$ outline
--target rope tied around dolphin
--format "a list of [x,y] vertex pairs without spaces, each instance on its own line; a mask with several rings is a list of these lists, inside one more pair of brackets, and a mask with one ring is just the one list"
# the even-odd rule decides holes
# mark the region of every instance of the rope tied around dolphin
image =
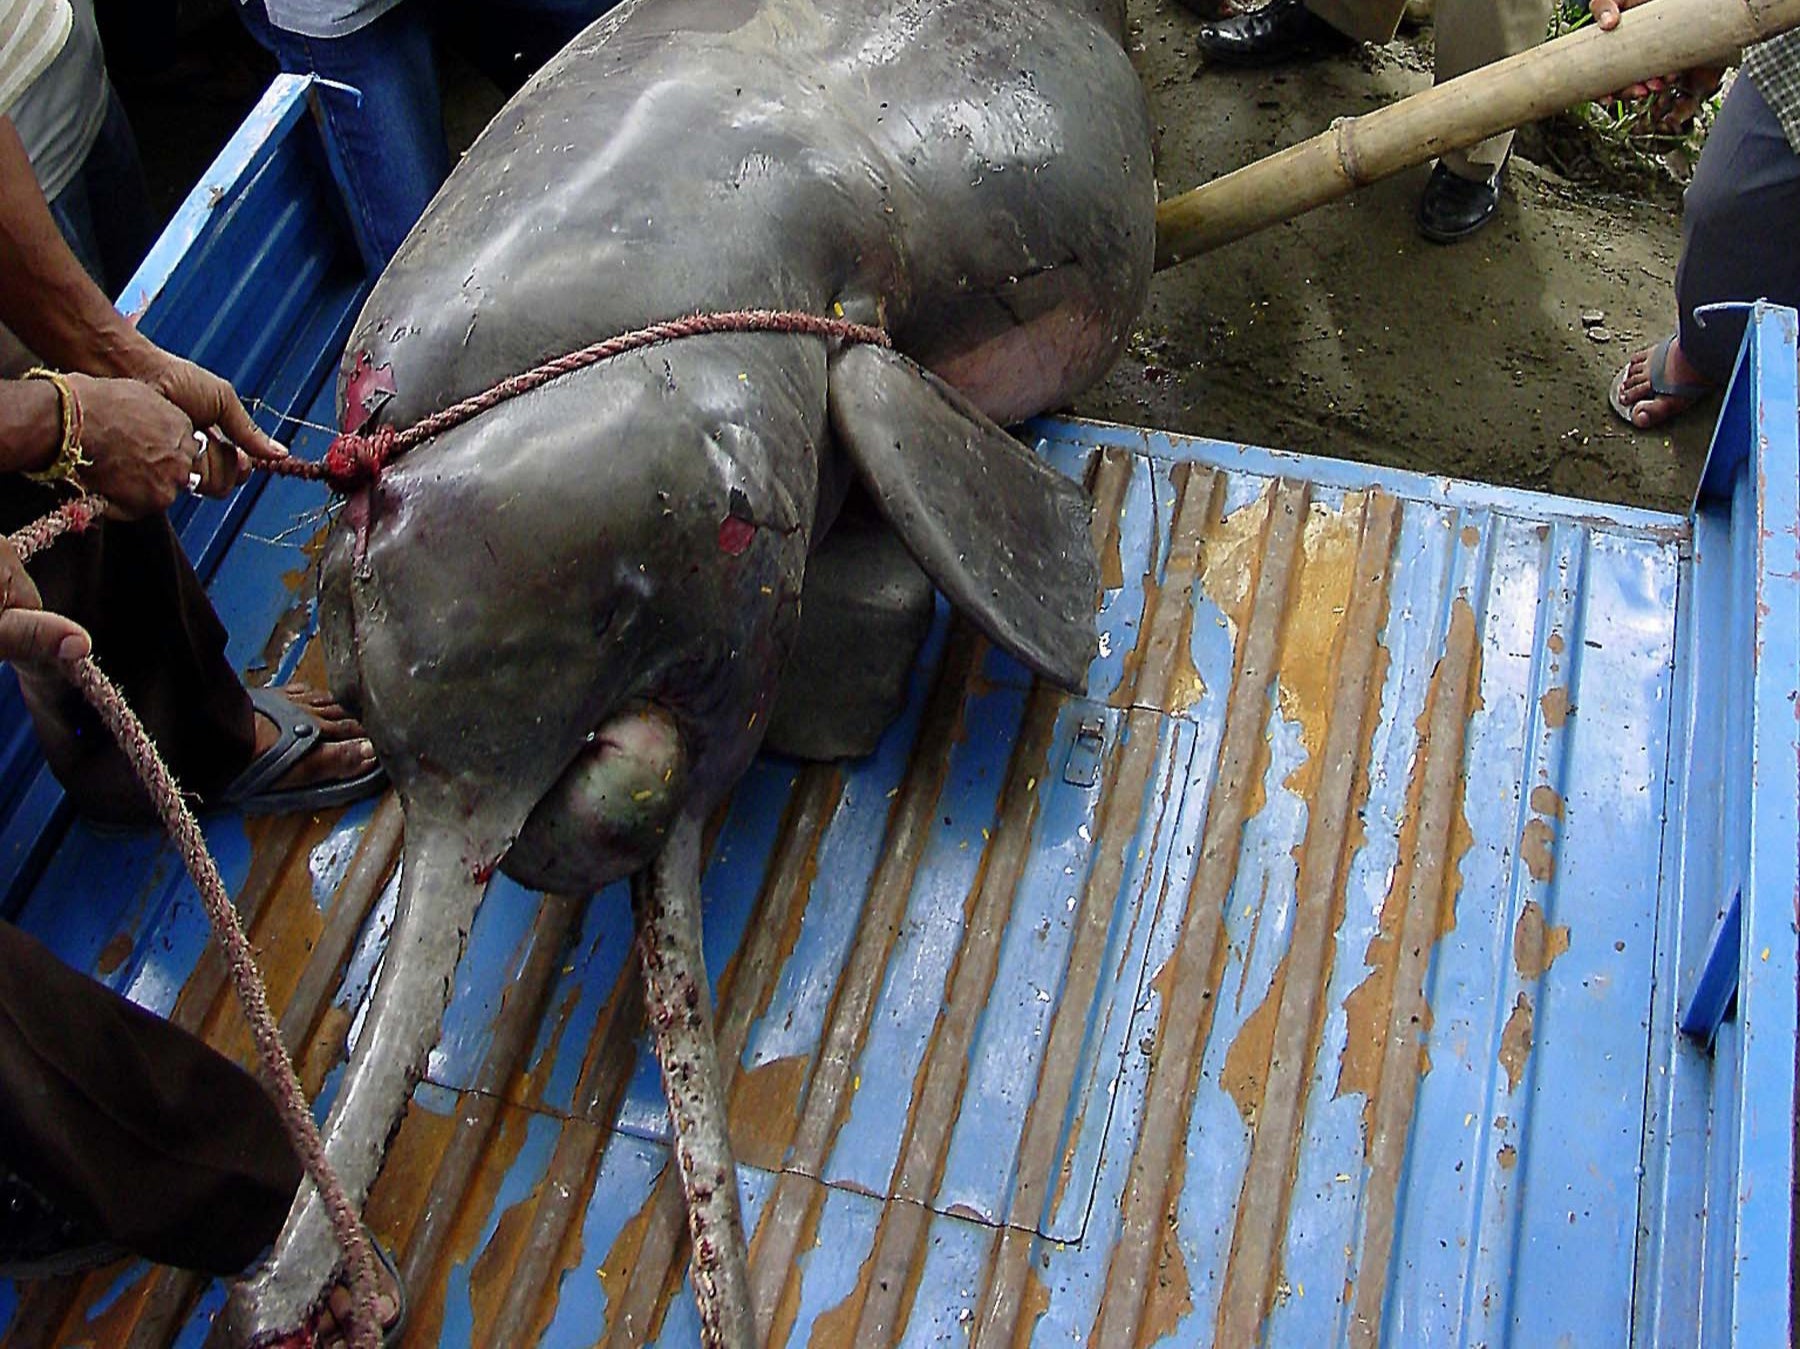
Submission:
[[[255,956],[192,811],[149,734],[117,688],[90,655],[65,666],[65,672],[108,727],[153,802],[167,832],[178,848],[225,954],[234,989],[248,1021],[285,1130],[322,1199],[349,1268],[355,1311],[349,1331],[355,1349],[375,1349],[380,1340],[376,1261],[368,1233],[330,1163],[321,1136],[271,1010]],[[401,430],[383,426],[368,434],[339,433],[321,460],[282,459],[254,465],[280,475],[321,481],[342,494],[377,479],[388,462],[409,449],[519,395],[615,356],[692,336],[740,332],[799,334],[891,348],[889,334],[877,327],[795,311],[743,310],[690,316],[610,338],[535,366]],[[682,1169],[700,1269],[696,1281],[703,1338],[709,1346],[726,1343],[727,1325],[748,1316],[748,1307],[724,1308],[714,1278],[717,1252],[696,1214],[710,1208],[707,1184],[695,1176],[693,1162],[684,1155]],[[98,494],[86,494],[61,505],[7,538],[24,562],[67,533],[84,531],[103,515],[110,503]],[[643,957],[652,974],[666,960],[677,983],[694,989],[696,976],[654,919],[641,918]],[[680,1053],[664,1054],[664,1075],[682,1084],[700,1078],[704,1065],[671,1062]]]
[[693,336],[757,332],[816,336],[892,348],[891,337],[879,327],[797,311],[739,310],[695,315],[650,326],[589,345],[509,377],[403,429],[383,426],[367,433],[344,432],[336,436],[322,459],[272,461],[258,465],[278,474],[323,481],[341,495],[377,480],[388,462],[421,443],[458,426],[512,398],[616,356]]

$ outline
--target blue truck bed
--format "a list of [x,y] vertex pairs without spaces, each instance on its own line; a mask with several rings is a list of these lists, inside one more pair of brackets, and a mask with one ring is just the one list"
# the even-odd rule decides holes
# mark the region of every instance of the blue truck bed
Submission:
[[[718,821],[705,880],[707,931],[757,1295],[778,1344],[1772,1345],[1789,1343],[1800,811],[1800,500],[1793,312],[1756,308],[1698,502],[1688,516],[1623,509],[1125,427],[1046,419],[1024,433],[1092,490],[1104,582],[1100,651],[1083,698],[1044,688],[945,611],[918,666],[910,708],[869,760],[829,766],[759,760]],[[623,889],[578,902],[497,883],[475,926],[447,1024],[369,1205],[372,1225],[401,1254],[418,1345],[695,1344],[661,1091],[643,1034]],[[157,339],[226,373],[300,454],[323,451],[338,351],[369,282],[299,80],[280,80],[219,158],[121,301]],[[71,817],[39,759],[10,683],[0,710],[0,883],[6,914],[78,966],[243,1057],[249,1045],[191,885],[160,838],[101,839]],[[400,814],[389,801],[305,819],[205,821],[309,1085],[327,1106],[382,948],[394,901]],[[251,483],[230,503],[189,503],[180,527],[254,682],[315,668],[310,570],[328,503],[321,488],[281,479]],[[222,1285],[130,1262],[78,1279],[0,1288],[3,1346],[221,1344]]]

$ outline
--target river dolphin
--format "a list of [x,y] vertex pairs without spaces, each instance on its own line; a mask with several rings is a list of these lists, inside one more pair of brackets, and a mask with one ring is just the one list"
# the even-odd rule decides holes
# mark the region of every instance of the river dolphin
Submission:
[[[830,682],[831,669],[789,667],[851,653],[855,632],[807,646],[807,596],[830,591],[833,526],[900,541],[930,582],[997,644],[1054,683],[1079,690],[1093,655],[1097,576],[1086,495],[999,428],[1062,405],[1101,377],[1124,346],[1153,274],[1155,193],[1147,103],[1125,50],[1122,0],[626,0],[553,59],[486,127],[376,285],[349,340],[340,377],[341,425],[401,427],[586,343],[690,314],[757,309],[835,316],[886,330],[893,348],[763,331],[696,336],[608,360],[521,395],[409,451],[348,497],[329,535],[320,582],[321,627],[333,691],[359,712],[405,808],[405,852],[398,910],[370,1010],[325,1130],[329,1156],[360,1205],[439,1030],[461,950],[488,880],[497,869],[534,888],[583,894],[630,875],[643,904],[698,902],[699,829],[762,746],[782,680]],[[253,1339],[301,1320],[339,1260],[317,1198],[301,1199],[269,1264],[234,1295],[238,1326]],[[724,1211],[727,1297],[743,1297],[734,1183]],[[713,1148],[681,1161],[731,1177],[717,1101]],[[690,1017],[711,1045],[704,986]],[[721,1331],[723,1343],[749,1338],[742,1319]]]

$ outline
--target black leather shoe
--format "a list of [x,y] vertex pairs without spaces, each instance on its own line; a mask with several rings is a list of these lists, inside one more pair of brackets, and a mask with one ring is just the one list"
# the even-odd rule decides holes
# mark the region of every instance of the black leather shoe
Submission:
[[1493,182],[1471,180],[1454,173],[1440,162],[1435,165],[1418,204],[1416,220],[1419,231],[1427,240],[1442,244],[1455,243],[1474,234],[1489,222],[1497,212],[1499,197],[1498,175]]
[[1303,0],[1272,0],[1264,6],[1227,19],[1202,25],[1198,31],[1197,47],[1209,62],[1244,67],[1261,67],[1349,49],[1356,43],[1305,8]]

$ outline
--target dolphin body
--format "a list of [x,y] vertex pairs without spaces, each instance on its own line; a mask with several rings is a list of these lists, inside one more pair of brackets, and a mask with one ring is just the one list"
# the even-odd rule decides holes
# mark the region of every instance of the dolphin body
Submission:
[[[811,700],[834,668],[792,668],[856,655],[855,615],[802,601],[864,584],[831,543],[839,535],[928,616],[929,589],[892,540],[993,640],[1055,683],[1079,689],[1094,651],[1095,568],[1085,495],[998,428],[1061,405],[1108,370],[1145,299],[1153,267],[1155,193],[1147,105],[1123,46],[1124,0],[630,0],[582,33],[500,112],[464,158],[373,290],[349,343],[339,384],[343,423],[403,427],[523,370],[603,338],[694,313],[786,309],[882,326],[894,349],[766,332],[696,336],[610,359],[515,398],[413,449],[348,498],[329,539],[321,575],[321,624],[334,691],[359,712],[403,800],[406,834],[401,899],[372,1005],[324,1133],[353,1203],[363,1202],[440,1025],[472,916],[495,869],[537,888],[580,894],[634,875],[640,920],[698,964],[699,827],[759,751],[785,674]],[[671,1083],[672,1114],[700,1129],[676,1149],[691,1193],[712,1191],[706,1248],[724,1263],[694,1273],[744,1301],[736,1195],[713,1061],[699,1083]],[[321,1204],[307,1192],[266,1267],[234,1295],[234,1319],[252,1340],[295,1325],[320,1296],[338,1260]],[[706,988],[658,988],[651,969],[648,997],[673,1005],[691,1053],[713,1054]],[[814,753],[866,748],[870,728],[812,726]],[[710,1339],[741,1344],[753,1335],[746,1302]],[[903,639],[886,663],[904,668],[914,649]],[[806,727],[806,699],[782,720]]]

